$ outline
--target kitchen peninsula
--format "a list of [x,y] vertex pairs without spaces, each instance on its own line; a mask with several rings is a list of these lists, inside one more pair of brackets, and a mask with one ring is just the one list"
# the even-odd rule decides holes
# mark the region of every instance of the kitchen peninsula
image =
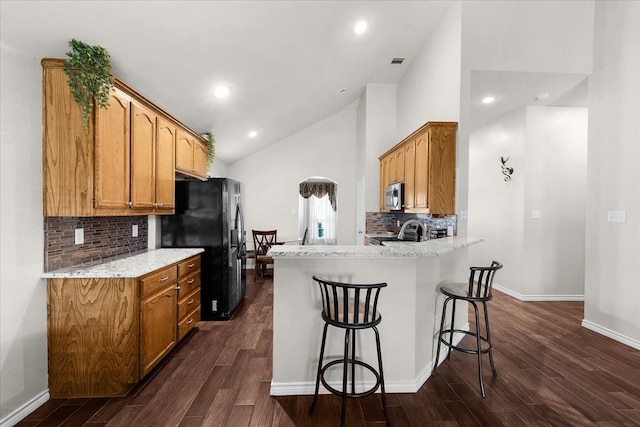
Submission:
[[[313,394],[323,325],[321,317],[321,300],[317,284],[311,279],[314,275],[331,280],[353,283],[372,283],[385,282],[389,285],[380,294],[379,309],[382,314],[382,322],[378,327],[381,337],[386,392],[416,392],[431,374],[435,354],[437,330],[441,313],[442,300],[437,285],[443,281],[466,281],[468,277],[467,247],[482,241],[479,237],[445,237],[417,243],[399,242],[384,243],[388,246],[304,246],[282,245],[273,247],[269,254],[274,258],[273,355],[273,376],[270,395],[288,395]],[[359,358],[370,361],[376,360],[373,332],[359,335],[357,353]],[[341,357],[344,334],[335,328],[330,328],[324,357]],[[466,309],[460,306],[456,314],[456,327],[469,328]],[[364,384],[370,384],[374,378],[355,375]],[[329,378],[330,383],[339,384],[340,378]]]

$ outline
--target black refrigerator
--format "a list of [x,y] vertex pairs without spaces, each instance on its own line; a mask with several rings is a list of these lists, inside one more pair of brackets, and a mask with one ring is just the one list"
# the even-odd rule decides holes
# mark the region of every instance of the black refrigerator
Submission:
[[206,181],[176,181],[175,194],[175,215],[161,216],[161,246],[167,248],[203,247],[206,251],[201,254],[201,320],[229,320],[246,294],[246,235],[244,227],[242,199],[242,183],[226,178],[210,178]]

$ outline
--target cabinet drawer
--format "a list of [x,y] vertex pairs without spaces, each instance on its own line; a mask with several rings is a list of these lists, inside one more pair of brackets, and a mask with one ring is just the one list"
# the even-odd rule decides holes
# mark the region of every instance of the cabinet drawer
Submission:
[[182,278],[183,277],[195,271],[200,269],[200,255],[188,259],[179,263],[178,264],[178,276]]
[[193,292],[194,290],[199,288],[201,283],[201,277],[199,271],[190,275],[179,280],[179,285],[178,298],[179,300]]
[[200,290],[196,289],[194,292],[186,296],[185,298],[178,302],[178,319],[181,320],[187,315],[191,312],[197,307],[200,307]]
[[141,296],[144,298],[149,296],[164,288],[169,284],[176,281],[177,277],[177,267],[175,266],[168,267],[149,274],[141,278]]
[[178,340],[181,340],[200,320],[200,306],[198,306],[196,310],[195,310],[186,317],[179,322],[178,327]]

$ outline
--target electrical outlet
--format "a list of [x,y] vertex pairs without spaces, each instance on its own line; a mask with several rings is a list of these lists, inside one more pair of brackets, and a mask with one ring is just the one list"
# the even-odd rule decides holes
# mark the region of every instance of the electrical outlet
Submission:
[[138,225],[132,225],[132,237],[138,237]]
[[541,211],[539,210],[532,210],[531,213],[531,218],[534,219],[540,219],[541,217]]
[[75,245],[84,244],[84,229],[82,228],[77,228],[79,229],[75,229]]
[[610,223],[626,223],[626,211],[608,211],[607,214],[607,221]]

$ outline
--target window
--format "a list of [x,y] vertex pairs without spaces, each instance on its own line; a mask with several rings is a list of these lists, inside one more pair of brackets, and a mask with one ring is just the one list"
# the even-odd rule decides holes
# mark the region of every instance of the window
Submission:
[[336,232],[337,208],[337,184],[330,180],[322,178],[310,178],[300,183],[299,212],[299,234],[301,241],[306,234],[305,244],[337,244]]

